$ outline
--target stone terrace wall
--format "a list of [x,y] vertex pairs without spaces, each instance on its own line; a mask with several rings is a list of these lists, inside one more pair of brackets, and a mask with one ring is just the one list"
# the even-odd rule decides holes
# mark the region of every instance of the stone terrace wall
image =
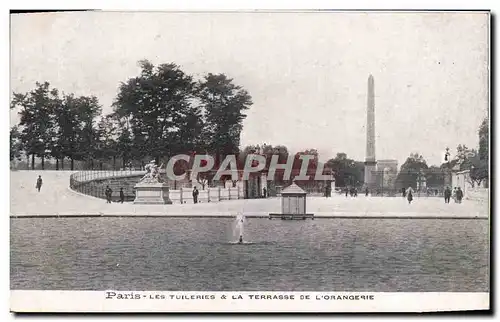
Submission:
[[[85,173],[81,172],[72,174],[70,181],[70,185],[71,189],[90,196],[105,199],[105,191],[107,185],[112,189],[112,201],[119,201],[119,194],[120,188],[123,188],[125,196],[125,201],[132,202],[135,198],[135,186],[143,176],[144,172],[101,171],[103,172],[89,172]],[[202,203],[215,202],[223,200],[235,200],[244,198],[244,193],[243,188],[239,185],[236,187],[219,187],[199,189],[198,202]],[[194,202],[192,194],[193,189],[188,181],[175,182],[168,180],[166,183],[170,186],[169,196],[173,203],[189,204]]]

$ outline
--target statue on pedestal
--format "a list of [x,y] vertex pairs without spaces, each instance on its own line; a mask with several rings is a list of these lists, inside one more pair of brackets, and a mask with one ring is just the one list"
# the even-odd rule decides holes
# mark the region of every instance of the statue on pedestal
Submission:
[[158,168],[155,161],[153,160],[145,166],[146,174],[141,179],[139,183],[162,183],[163,181],[160,176],[159,169],[163,168],[163,164],[161,164]]
[[168,184],[164,182],[161,177],[159,170],[162,168],[163,164],[158,167],[153,159],[145,167],[146,173],[141,179],[134,187],[136,197],[133,204],[171,204],[172,202],[169,197],[169,189]]

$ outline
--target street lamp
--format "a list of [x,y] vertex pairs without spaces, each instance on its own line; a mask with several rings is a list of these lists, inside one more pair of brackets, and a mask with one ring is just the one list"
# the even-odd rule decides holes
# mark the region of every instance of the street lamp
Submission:
[[444,185],[447,186],[451,184],[451,166],[450,159],[451,155],[449,151],[449,147],[446,147],[445,157],[446,167],[445,176]]
[[420,196],[421,186],[422,182],[421,184],[422,174],[422,169],[420,169],[417,174],[417,178],[418,182],[417,191],[419,198]]
[[447,146],[445,156],[445,160],[449,165],[449,158],[450,156],[449,149]]

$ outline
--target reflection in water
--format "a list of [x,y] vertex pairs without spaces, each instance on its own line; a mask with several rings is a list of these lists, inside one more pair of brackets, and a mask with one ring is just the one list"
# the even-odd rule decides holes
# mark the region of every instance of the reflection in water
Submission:
[[11,289],[68,289],[91,290],[116,289],[120,290],[149,289],[180,291],[265,290],[288,291],[361,291],[393,292],[444,291],[488,291],[488,221],[483,220],[337,219],[292,222],[288,221],[248,218],[244,220],[244,242],[240,245],[234,235],[235,218],[48,218],[44,219],[11,219]]

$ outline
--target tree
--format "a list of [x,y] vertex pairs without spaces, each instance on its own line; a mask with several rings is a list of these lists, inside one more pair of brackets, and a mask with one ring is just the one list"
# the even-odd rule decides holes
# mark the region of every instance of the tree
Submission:
[[472,167],[470,171],[470,177],[469,175],[471,185],[473,186],[477,185],[480,186],[482,182],[487,180],[488,178],[488,167],[487,163],[482,160],[478,162],[477,161],[477,165]]
[[66,122],[68,113],[64,104],[64,100],[58,97],[55,97],[53,103],[52,116],[54,127],[54,136],[52,140],[52,144],[50,154],[50,156],[56,159],[56,170],[59,170],[59,160],[61,160],[63,166],[64,154],[64,142],[69,139],[65,135],[65,131],[72,128],[70,122]]
[[202,135],[204,125],[201,111],[199,107],[190,105],[186,107],[185,111],[182,111],[177,121],[178,123],[178,131],[174,133],[174,138],[172,146],[172,153],[175,154],[190,152],[195,151],[203,154],[206,150],[205,141]]
[[124,136],[122,142],[127,142],[129,134],[133,146],[132,150],[136,157],[141,158],[148,156],[153,157],[158,163],[163,156],[179,153],[183,148],[185,142],[188,146],[193,144],[198,133],[197,118],[201,115],[193,104],[195,84],[191,76],[187,75],[175,64],[162,64],[156,67],[147,60],[139,61],[141,72],[139,76],[131,78],[119,86],[119,92],[113,104],[114,113],[118,119],[126,119],[129,125],[130,132]]
[[472,161],[474,157],[478,157],[478,152],[474,149],[470,149],[465,145],[459,144],[456,149],[457,150],[456,154],[450,163],[452,167],[459,166],[459,170],[461,171],[470,169],[473,162]]
[[[68,157],[71,161],[71,170],[74,170],[74,160],[78,158],[79,154],[78,150],[79,146],[78,139],[80,126],[78,117],[79,113],[79,108],[78,99],[72,94],[63,94],[63,98],[55,104],[54,114],[55,122],[55,143],[51,155],[56,158],[56,160],[61,160],[61,168],[64,169],[64,159]],[[59,162],[56,161],[56,168],[59,168]]]
[[50,89],[50,84],[47,82],[42,83],[36,82],[36,86],[34,90],[26,93],[13,93],[13,97],[10,109],[19,108],[20,124],[19,122],[20,133],[19,137],[22,143],[25,155],[32,157],[31,164],[31,168],[34,169],[34,161],[35,157],[40,157],[42,161],[42,169],[44,169],[44,161],[46,156],[50,155],[53,145],[55,135],[54,116],[54,108],[57,103],[58,93],[56,89]]
[[289,154],[289,152],[286,146],[282,145],[278,145],[273,147],[272,148],[272,154],[274,155],[278,155],[278,161],[280,164],[284,163],[288,160]]
[[444,186],[445,174],[443,167],[435,166],[433,165],[428,168],[424,173],[425,173],[426,183],[428,187],[440,187]]
[[[247,146],[241,150],[238,155],[237,161],[238,165],[238,169],[243,169],[246,161],[247,156],[250,154],[259,154],[264,156],[266,160],[266,168],[270,167],[273,155],[278,155],[278,164],[284,164],[287,162],[289,154],[288,150],[286,146],[282,145],[273,146],[269,144],[263,143],[264,144],[251,145]],[[273,181],[278,184],[283,184],[283,170],[278,169],[275,172]],[[230,176],[223,176],[220,180],[231,180]],[[233,186],[235,186],[237,182],[233,182]],[[254,165],[255,163],[258,161],[254,161]]]
[[348,158],[347,153],[337,153],[335,158],[328,160],[326,164],[329,168],[333,170],[336,183],[336,187],[337,186],[341,187],[351,185],[355,186],[362,185],[364,181],[364,166],[363,162],[358,162],[352,159]]
[[489,157],[489,119],[490,118],[486,117],[481,124],[478,132],[479,136],[479,156],[481,160],[483,160],[488,161]]
[[116,123],[112,115],[107,115],[101,118],[97,126],[97,147],[96,156],[100,161],[100,168],[102,171],[103,165],[103,161],[108,161],[111,157],[113,160],[113,170],[116,166],[117,148],[117,143],[116,139],[117,135],[117,128]]
[[20,133],[17,126],[13,126],[10,130],[10,161],[12,161],[15,159],[21,160],[22,143],[20,140]]
[[240,136],[242,129],[242,123],[246,116],[243,112],[249,108],[252,104],[251,97],[246,90],[239,86],[234,84],[232,79],[223,74],[216,75],[209,73],[203,80],[198,83],[197,90],[197,96],[204,111],[205,119],[205,123],[203,136],[205,140],[207,152],[215,156],[215,165],[220,164],[221,159],[230,154],[235,154],[239,152]]
[[266,167],[269,167],[272,159],[272,155],[278,155],[278,163],[282,164],[286,163],[288,158],[289,154],[287,147],[282,145],[273,146],[265,143],[261,144],[245,146],[239,154],[238,160],[240,169],[241,167],[242,169],[247,156],[250,154],[259,154],[263,155],[266,159]]
[[479,129],[479,160],[478,164],[471,172],[471,179],[475,181],[479,186],[483,180],[487,182],[489,175],[489,119],[487,116],[483,121]]
[[474,149],[469,149],[464,145],[459,145],[457,148],[457,155],[453,161],[454,165],[459,165],[459,171],[469,170],[468,182],[471,186],[480,185],[482,181],[488,177],[487,161],[481,159],[480,154]]
[[301,160],[301,156],[310,156],[308,161],[307,162],[307,174],[310,178],[312,174],[314,176],[315,176],[318,165],[320,164],[319,159],[319,154],[317,150],[318,149],[306,149],[306,150],[298,152],[294,155],[294,158],[293,169],[296,174],[300,173],[301,168],[302,170],[302,166],[306,161],[302,159]]
[[[99,140],[98,138],[99,134],[96,125],[96,119],[101,113],[102,109],[96,97],[94,96],[89,97],[85,96],[76,98],[77,128],[77,149],[75,156],[77,160],[86,161],[87,165],[92,169],[94,165],[93,162],[98,154],[97,149]],[[73,158],[72,160],[72,170],[73,168]]]
[[300,156],[303,155],[308,155],[313,157],[309,160],[309,165],[315,170],[319,162],[319,154],[317,150],[318,149],[306,149],[305,151],[299,152],[295,154],[295,158],[296,162],[294,162],[294,168],[300,169],[302,165],[302,163],[300,160]]
[[415,189],[417,188],[417,183],[423,179],[428,168],[425,160],[422,155],[416,153],[412,153],[401,167],[396,180],[396,185],[400,188],[405,188],[410,186]]
[[[468,182],[471,186],[480,185],[482,181],[488,179],[488,160],[481,160],[481,152],[479,152],[474,149],[470,149],[465,145],[459,144],[456,149],[456,155],[450,160],[449,164],[443,163],[440,168],[444,170],[450,168],[461,171],[469,170]],[[483,158],[484,156],[484,150],[483,152]]]

